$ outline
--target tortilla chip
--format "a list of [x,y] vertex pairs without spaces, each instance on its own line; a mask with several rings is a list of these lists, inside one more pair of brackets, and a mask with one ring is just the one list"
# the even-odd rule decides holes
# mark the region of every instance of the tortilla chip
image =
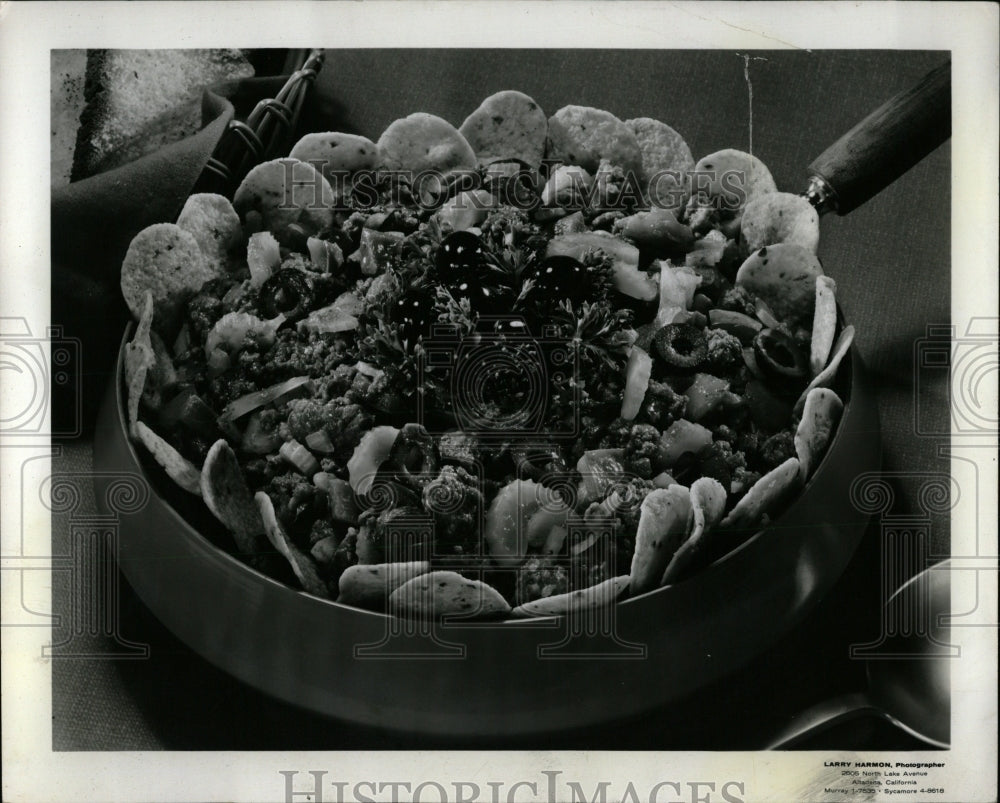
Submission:
[[665,586],[672,584],[683,578],[705,553],[710,531],[723,517],[727,496],[725,488],[715,478],[703,477],[696,480],[690,487],[690,496],[692,507],[692,527],[690,535],[673,556],[664,573],[661,584]]
[[794,437],[795,450],[800,463],[800,472],[803,482],[810,476],[824,454],[834,429],[843,409],[843,404],[839,397],[830,389],[816,387],[807,393],[802,416]]
[[379,160],[378,146],[365,136],[336,132],[320,132],[305,135],[294,146],[288,156],[311,164],[322,172],[333,188],[337,197],[341,197],[347,188],[344,184],[346,179],[352,174],[360,170],[371,170],[377,167]]
[[549,159],[581,166],[593,174],[597,171],[602,159],[638,175],[642,169],[642,153],[636,137],[631,128],[610,112],[590,107],[570,105],[560,109],[548,119],[547,155]]
[[141,421],[136,421],[134,427],[135,435],[171,478],[183,489],[196,495],[202,496],[201,482],[201,472],[171,445],[150,429]]
[[819,241],[819,216],[812,204],[800,195],[782,192],[755,195],[745,206],[741,220],[741,244],[744,254],[749,254],[763,247],[781,243],[794,243],[816,253]]
[[841,333],[834,347],[834,353],[825,369],[814,377],[798,399],[793,410],[794,415],[801,415],[809,391],[817,387],[829,387],[835,379],[840,364],[853,342],[855,331],[853,325],[848,325]]
[[635,542],[635,549],[630,571],[630,588],[633,596],[658,588],[664,573],[672,557],[688,535],[691,521],[692,507],[688,488],[678,485],[674,485],[667,488],[657,488],[650,492],[641,503],[639,520]]
[[427,113],[414,113],[405,118],[395,120],[383,133],[378,142],[379,155],[381,166],[388,170],[408,170],[416,174],[426,170],[446,172],[460,168],[475,168],[477,164],[476,155],[464,136],[444,119]]
[[147,291],[152,294],[155,316],[162,331],[171,331],[179,322],[184,302],[206,282],[220,274],[203,255],[194,235],[171,222],[151,225],[138,233],[131,242],[122,265],[120,281],[123,295],[127,305],[135,318],[141,318]]
[[547,120],[543,111],[531,97],[519,91],[505,90],[489,96],[465,120],[459,129],[474,151],[480,164],[485,165],[500,161],[517,160],[535,169],[541,164],[544,153],[547,125]]
[[260,216],[260,225],[273,233],[281,243],[291,237],[301,237],[301,231],[293,235],[287,231],[289,224],[298,224],[307,236],[316,234],[332,225],[335,200],[330,183],[311,165],[291,157],[265,162],[253,168],[244,179],[234,195],[233,206],[244,221],[253,213]]
[[239,216],[228,199],[220,195],[208,193],[200,193],[189,196],[177,220],[177,225],[193,235],[206,259],[215,266],[220,274],[230,268],[231,256],[242,242],[244,235]]
[[151,410],[159,410],[163,403],[164,397],[178,381],[178,376],[169,351],[162,339],[155,331],[151,331],[149,336],[153,358],[153,362],[148,368],[145,386],[143,390],[143,401]]
[[670,126],[658,120],[646,117],[625,120],[626,125],[632,130],[635,135],[642,154],[642,178],[648,180],[661,171],[669,170],[685,173],[693,169],[696,163],[688,145],[681,135]]
[[132,341],[125,345],[124,354],[124,366],[127,396],[127,416],[131,435],[135,436],[134,428],[138,418],[138,410],[144,391],[149,368],[155,363],[156,357],[153,350],[150,334],[154,315],[152,294],[147,290],[142,311]]
[[247,485],[235,454],[232,449],[224,439],[220,439],[213,444],[206,457],[200,477],[201,490],[206,504],[215,517],[233,534],[238,550],[245,556],[259,555],[264,547],[265,539],[265,527],[260,511]]
[[751,154],[734,149],[724,149],[703,157],[695,164],[691,193],[702,198],[702,203],[717,204],[720,208],[735,212],[744,208],[748,202],[759,195],[776,192],[777,188],[771,173],[761,160]]
[[378,611],[384,611],[388,605],[389,595],[400,586],[414,578],[430,571],[430,564],[426,561],[403,562],[362,565],[354,565],[344,570],[339,579],[339,587],[338,602],[360,608]]
[[555,616],[570,615],[582,611],[609,605],[619,599],[629,586],[630,579],[627,574],[609,579],[587,588],[541,598],[512,608],[511,615],[517,618],[526,618],[542,616]]
[[492,587],[480,581],[468,579],[453,571],[434,571],[414,578],[403,584],[389,595],[389,612],[397,615],[430,620],[446,616],[459,616],[463,618],[499,618],[508,614],[511,609],[505,599]]
[[765,475],[750,488],[721,523],[721,527],[738,528],[746,528],[759,524],[764,514],[769,512],[800,484],[800,468],[798,458],[792,457]]
[[675,210],[683,209],[688,195],[688,174],[694,169],[695,163],[691,150],[681,135],[665,123],[648,117],[625,120],[626,125],[632,130],[640,147],[642,163],[641,176],[643,189],[653,206]]
[[813,252],[799,244],[781,243],[759,249],[746,259],[737,272],[736,284],[763,301],[779,320],[799,323],[811,321],[816,302],[816,277],[823,275],[822,266]]
[[262,492],[257,492],[254,498],[265,529],[265,534],[272,545],[289,563],[295,575],[306,592],[322,598],[329,598],[330,594],[325,582],[320,578],[316,564],[313,558],[292,543],[277,517],[270,497]]
[[810,367],[811,375],[815,376],[821,372],[827,363],[834,340],[834,336],[836,328],[836,282],[831,278],[825,275],[816,277],[816,297],[810,351]]

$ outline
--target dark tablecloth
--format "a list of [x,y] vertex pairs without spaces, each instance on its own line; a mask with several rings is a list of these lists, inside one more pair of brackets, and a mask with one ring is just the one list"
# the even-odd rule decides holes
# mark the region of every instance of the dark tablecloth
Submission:
[[[393,119],[419,109],[459,123],[489,93],[512,87],[531,94],[548,113],[568,103],[606,108],[621,118],[647,116],[662,119],[683,134],[696,157],[725,147],[750,148],[750,107],[743,55],[728,51],[331,50],[301,121],[301,130],[345,130],[375,138]],[[944,377],[915,369],[915,355],[930,326],[950,321],[950,150],[946,143],[880,195],[845,218],[823,218],[820,258],[837,283],[840,303],[857,330],[857,347],[877,382],[886,471],[906,474],[949,471],[938,451],[949,418]],[[60,750],[394,748],[478,746],[403,737],[326,720],[271,700],[219,672],[179,643],[155,621],[123,581],[119,591],[122,634],[151,647],[147,660],[55,660],[53,664],[53,747]],[[206,100],[207,125],[199,135],[117,170],[53,193],[53,322],[84,342],[82,437],[62,441],[54,470],[89,472],[92,453],[87,430],[113,361],[125,313],[116,289],[118,268],[132,234],[152,222],[172,220],[232,113],[243,114],[255,98],[270,96],[280,81],[256,81],[224,86]],[[749,666],[678,704],[633,722],[543,739],[480,746],[633,749],[749,749],[801,708],[834,694],[863,688],[864,666],[848,658],[848,646],[878,636],[880,542],[877,520],[839,584],[804,622]],[[769,166],[781,190],[802,190],[809,161],[870,110],[947,59],[944,52],[862,51],[754,51],[751,63],[753,152]],[[813,740],[810,747],[913,748],[916,742],[873,720],[860,720]],[[948,553],[947,518],[932,514],[932,554]],[[897,509],[918,512],[917,487],[903,478],[898,481]],[[73,593],[65,576],[54,576],[53,606],[58,613]],[[69,531],[65,517],[53,517],[54,554],[64,554]],[[88,486],[80,510],[94,508]],[[95,652],[108,646],[93,635]],[[56,413],[69,414],[63,399]]]

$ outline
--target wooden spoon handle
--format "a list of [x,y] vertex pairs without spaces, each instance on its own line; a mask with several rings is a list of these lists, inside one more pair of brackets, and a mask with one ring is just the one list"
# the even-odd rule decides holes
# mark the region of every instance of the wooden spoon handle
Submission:
[[827,194],[826,207],[843,216],[878,193],[951,136],[951,62],[949,61],[928,74],[914,87],[896,95],[851,129],[810,164],[809,169],[813,177],[821,180],[811,182],[810,196]]

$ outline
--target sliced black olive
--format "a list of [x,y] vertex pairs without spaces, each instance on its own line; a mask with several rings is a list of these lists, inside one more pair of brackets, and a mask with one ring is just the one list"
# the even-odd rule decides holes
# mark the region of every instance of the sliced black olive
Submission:
[[653,338],[654,347],[662,359],[670,366],[687,370],[696,368],[706,360],[708,355],[708,344],[704,330],[691,323],[669,324],[662,327]]
[[789,382],[795,385],[801,384],[808,375],[808,362],[807,357],[791,337],[776,329],[764,328],[755,337],[753,343],[754,354],[758,368],[767,378]]
[[413,486],[421,488],[436,476],[439,461],[437,449],[433,438],[422,424],[408,423],[402,427],[392,446],[388,463],[395,480]]
[[281,313],[288,320],[293,321],[305,316],[311,303],[312,288],[304,272],[296,268],[285,268],[271,275],[261,286],[258,296],[258,304],[265,317],[272,318]]

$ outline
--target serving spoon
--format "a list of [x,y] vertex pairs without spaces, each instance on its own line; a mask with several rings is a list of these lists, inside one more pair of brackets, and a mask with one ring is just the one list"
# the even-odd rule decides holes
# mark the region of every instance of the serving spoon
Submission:
[[847,132],[809,165],[810,176],[807,189],[802,195],[822,214],[831,211],[843,216],[876,195],[950,137],[951,131],[951,60],[928,73],[915,86],[894,96]]
[[934,747],[948,748],[950,737],[950,661],[953,651],[948,642],[950,627],[944,621],[950,609],[950,561],[944,561],[922,571],[903,584],[886,602],[884,622],[888,625],[898,625],[900,632],[886,636],[875,648],[878,652],[867,660],[867,690],[843,695],[816,705],[798,715],[770,740],[765,749],[789,749],[837,724],[865,715],[875,715]]

